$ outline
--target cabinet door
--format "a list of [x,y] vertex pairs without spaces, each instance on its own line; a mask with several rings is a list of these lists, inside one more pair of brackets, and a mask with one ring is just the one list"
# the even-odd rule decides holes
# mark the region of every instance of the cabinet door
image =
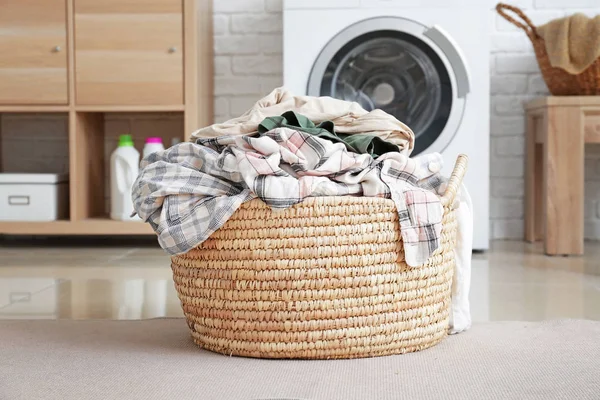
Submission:
[[75,18],[76,102],[81,105],[174,105],[183,104],[183,48],[182,0],[75,0]]
[[66,104],[68,96],[67,81],[67,59],[66,0],[0,0],[0,104]]

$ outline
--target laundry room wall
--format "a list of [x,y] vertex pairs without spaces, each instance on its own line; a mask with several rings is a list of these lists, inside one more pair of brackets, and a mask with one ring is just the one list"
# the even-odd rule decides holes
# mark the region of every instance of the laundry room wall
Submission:
[[[542,78],[529,40],[525,34],[499,17],[493,9],[496,2],[490,2],[491,52],[490,56],[491,74],[491,210],[491,237],[497,239],[510,238],[519,239],[523,237],[524,151],[524,116],[522,103],[537,96],[549,93]],[[282,83],[282,0],[214,0],[215,96],[215,120],[222,121],[241,114],[258,99]],[[600,239],[600,145],[587,145],[586,149],[585,170],[586,175],[585,224],[585,236],[589,239]],[[579,11],[591,15],[600,14],[600,1],[594,0],[506,0],[522,8],[536,25],[556,18]]]
[[[525,34],[506,22],[493,11],[494,1],[490,5],[491,51],[490,57],[491,73],[491,238],[523,238],[524,149],[524,118],[522,103],[548,92],[541,76],[529,41]],[[215,100],[215,121],[222,121],[241,114],[258,99],[282,83],[282,0],[214,0]],[[23,165],[32,170],[67,171],[68,165],[66,146],[67,138],[64,115],[41,115],[33,119],[6,113],[0,121],[3,142],[0,146],[4,171],[23,171]],[[585,237],[591,239],[600,239],[600,145],[587,145],[585,164]],[[506,0],[522,8],[536,25],[578,11],[591,15],[600,14],[600,1],[594,0]],[[45,130],[43,151],[31,152],[28,143],[40,140],[39,130]],[[112,146],[113,135],[107,131],[107,143]]]

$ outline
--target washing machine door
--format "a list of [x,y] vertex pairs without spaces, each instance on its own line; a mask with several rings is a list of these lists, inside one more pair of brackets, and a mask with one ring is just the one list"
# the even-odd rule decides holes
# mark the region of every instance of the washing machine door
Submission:
[[395,17],[379,17],[361,21],[348,27],[335,36],[322,50],[314,64],[308,81],[307,94],[315,96],[328,96],[358,103],[367,110],[379,108],[393,115],[413,129],[416,137],[413,155],[423,152],[442,152],[451,141],[461,123],[467,97],[470,90],[468,68],[461,50],[450,36],[438,26],[429,27],[412,20]]

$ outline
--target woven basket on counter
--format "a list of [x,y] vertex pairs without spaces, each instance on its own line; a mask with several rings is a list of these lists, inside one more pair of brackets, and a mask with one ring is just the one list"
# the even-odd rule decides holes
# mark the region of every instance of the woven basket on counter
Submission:
[[466,168],[467,156],[459,156],[445,193],[441,198],[444,212],[441,246],[423,266],[411,267],[405,263],[397,210],[392,200],[367,197],[313,197],[286,210],[274,211],[258,199],[243,204],[225,225],[198,247],[185,254],[171,257],[175,284],[194,341],[203,348],[224,354],[250,357],[320,359],[369,357],[418,351],[434,345],[445,337],[448,329],[456,234],[456,222],[452,205]]
[[[497,12],[508,21],[525,31],[532,43],[542,75],[550,92],[554,95],[560,96],[571,95],[600,95],[600,58],[596,59],[592,64],[579,74],[574,75],[560,68],[552,67],[548,56],[544,39],[538,34],[537,29],[523,11],[517,7],[499,3],[496,7]],[[511,11],[521,18],[524,23],[518,21],[507,14],[506,10]]]

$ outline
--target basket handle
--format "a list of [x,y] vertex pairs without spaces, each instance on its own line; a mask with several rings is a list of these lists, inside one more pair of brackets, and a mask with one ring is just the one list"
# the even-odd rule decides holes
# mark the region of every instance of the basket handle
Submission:
[[[496,6],[496,12],[504,18],[516,26],[524,30],[527,34],[529,36],[539,37],[537,30],[530,19],[526,16],[522,10],[517,7],[502,3],[498,3]],[[510,11],[512,12],[522,19],[525,23],[520,22],[515,19],[507,14],[506,10]]]
[[452,173],[447,185],[445,192],[441,198],[441,204],[445,207],[453,203],[456,195],[459,189],[466,171],[467,166],[468,162],[468,158],[465,154],[460,154],[457,159]]

